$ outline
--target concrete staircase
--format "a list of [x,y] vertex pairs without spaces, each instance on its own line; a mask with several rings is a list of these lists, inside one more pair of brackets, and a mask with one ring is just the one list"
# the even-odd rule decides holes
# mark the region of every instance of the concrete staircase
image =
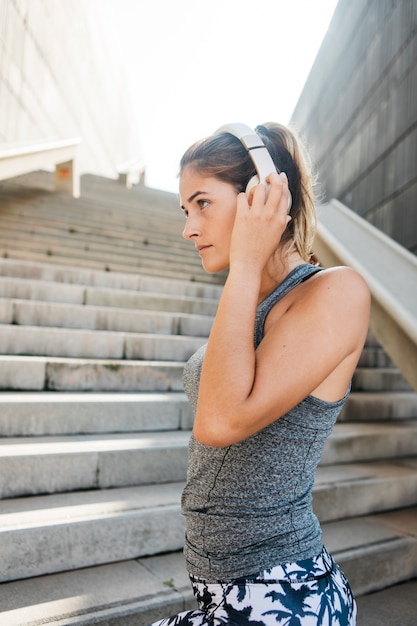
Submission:
[[[0,622],[2,626],[77,625],[139,626],[195,605],[181,555],[184,527],[179,501],[185,477],[187,445],[193,418],[182,390],[181,377],[184,362],[207,338],[220,293],[222,278],[204,275],[194,252],[181,243],[182,218],[173,195],[138,187],[129,192],[114,181],[84,176],[79,201],[50,191],[48,174],[37,174],[45,188],[32,190],[30,176],[1,185],[0,227],[0,310]],[[417,577],[417,397],[370,335],[352,384],[354,389],[325,449],[314,490],[314,507],[323,525],[325,542],[345,570],[361,602],[379,590]]]
[[81,180],[81,198],[75,200],[69,195],[54,193],[52,177],[45,172],[38,172],[8,181],[0,181],[0,206],[1,212],[0,257],[42,262],[47,261],[62,265],[104,270],[108,272],[141,273],[152,276],[220,284],[224,281],[224,275],[209,275],[204,272],[198,255],[192,253],[192,246],[180,236],[185,222],[175,194],[139,186],[134,187],[129,191],[113,180],[90,175],[83,176]]

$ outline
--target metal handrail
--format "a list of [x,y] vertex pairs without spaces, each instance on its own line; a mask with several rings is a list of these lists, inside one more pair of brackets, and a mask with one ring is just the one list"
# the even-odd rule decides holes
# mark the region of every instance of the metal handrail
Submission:
[[70,192],[75,198],[80,196],[80,177],[78,165],[78,148],[81,141],[80,137],[62,140],[48,140],[40,142],[23,142],[12,144],[0,144],[0,181],[41,169],[46,169],[55,166],[55,190]]
[[12,157],[27,155],[41,152],[45,152],[68,147],[77,146],[82,142],[81,138],[70,138],[72,139],[58,140],[15,143],[10,144],[8,143],[0,144],[0,159],[6,159]]

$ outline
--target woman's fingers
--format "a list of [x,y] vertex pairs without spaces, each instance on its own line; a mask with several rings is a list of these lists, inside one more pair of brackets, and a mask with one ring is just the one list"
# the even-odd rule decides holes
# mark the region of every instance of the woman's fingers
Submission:
[[287,216],[291,207],[291,195],[289,190],[287,177],[285,173],[272,173],[266,178],[267,187],[263,184],[259,184],[255,187],[251,189],[251,200],[249,203],[252,209],[256,209],[260,210],[265,209]]
[[288,180],[285,173],[281,172],[280,174],[276,173],[271,173],[266,179],[270,186],[270,190],[266,204],[270,204],[272,207],[276,206],[280,212],[285,212],[287,215],[290,204],[290,194],[288,186]]

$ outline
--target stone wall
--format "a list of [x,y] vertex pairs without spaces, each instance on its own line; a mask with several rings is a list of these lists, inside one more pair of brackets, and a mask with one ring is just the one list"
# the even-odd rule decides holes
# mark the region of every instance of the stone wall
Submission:
[[417,254],[417,2],[413,0],[339,0],[334,16],[292,117],[291,123],[304,137],[316,163],[325,199],[336,198],[409,249]]
[[0,143],[20,142],[81,137],[83,141],[80,151],[81,171],[115,177],[117,165],[127,160],[140,157],[140,143],[134,119],[128,81],[117,48],[117,19],[108,0],[0,0]]

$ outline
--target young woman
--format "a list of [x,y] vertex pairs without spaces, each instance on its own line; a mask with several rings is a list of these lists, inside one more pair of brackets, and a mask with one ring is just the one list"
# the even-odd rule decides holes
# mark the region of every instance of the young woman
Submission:
[[[243,125],[228,127],[191,146],[180,161],[180,197],[186,220],[183,236],[195,245],[207,272],[229,270],[208,343],[189,360],[184,371],[184,388],[195,410],[195,422],[189,448],[189,468],[181,506],[186,519],[185,558],[199,609],[182,613],[159,623],[177,625],[233,624],[250,625],[353,626],[356,622],[356,606],[347,580],[322,543],[320,525],[312,510],[311,491],[323,446],[349,393],[350,382],[367,335],[370,299],[366,284],[358,274],[346,267],[323,269],[312,262],[311,248],[316,226],[312,179],[302,146],[290,129],[272,122],[248,131],[259,145],[252,149],[242,134]],[[259,160],[263,156],[272,157],[276,171],[270,171],[263,182],[247,190],[248,181],[260,171]]]

